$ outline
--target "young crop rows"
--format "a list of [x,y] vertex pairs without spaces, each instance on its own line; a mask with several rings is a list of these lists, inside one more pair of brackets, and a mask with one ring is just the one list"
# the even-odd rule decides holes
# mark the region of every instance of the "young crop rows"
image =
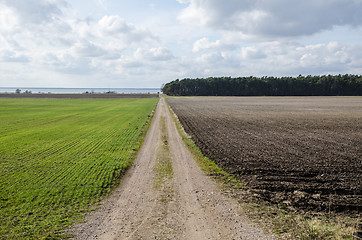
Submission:
[[362,99],[357,97],[256,97],[201,97],[197,98],[168,98],[168,102],[179,118],[187,133],[191,135],[193,140],[203,153],[225,170],[243,181],[250,188],[261,197],[270,201],[302,209],[325,211],[360,211],[362,204],[362,171],[361,167],[362,125]]
[[100,197],[108,193],[113,185],[130,165],[142,141],[146,127],[150,119],[150,114],[156,103],[157,99],[29,99],[0,99],[0,223],[0,238],[17,239],[29,239],[42,237],[49,233],[57,234],[59,230],[73,222],[76,217],[89,210],[90,206],[100,200]]

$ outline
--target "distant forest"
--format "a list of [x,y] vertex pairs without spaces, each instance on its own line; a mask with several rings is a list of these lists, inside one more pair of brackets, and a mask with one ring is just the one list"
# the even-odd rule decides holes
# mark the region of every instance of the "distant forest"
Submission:
[[300,75],[297,77],[240,77],[235,78],[229,77],[220,77],[200,78],[192,79],[188,78],[180,80],[178,79],[164,85],[162,88],[163,93],[172,96],[362,96],[362,75],[342,75],[304,76]]

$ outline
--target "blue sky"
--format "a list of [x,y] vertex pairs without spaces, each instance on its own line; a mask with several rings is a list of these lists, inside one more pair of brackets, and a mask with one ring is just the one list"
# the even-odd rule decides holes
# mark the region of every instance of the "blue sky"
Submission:
[[335,74],[362,74],[362,4],[362,0],[306,0],[302,1],[292,0],[166,0],[88,0],[0,0],[0,87],[158,87],[177,78],[220,76],[285,76]]

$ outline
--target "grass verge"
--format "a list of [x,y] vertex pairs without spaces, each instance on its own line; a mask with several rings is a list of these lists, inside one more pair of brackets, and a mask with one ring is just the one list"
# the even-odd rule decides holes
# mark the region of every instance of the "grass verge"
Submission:
[[186,133],[176,115],[168,105],[169,110],[176,125],[177,129],[185,144],[193,155],[195,160],[203,171],[217,180],[228,194],[237,199],[240,204],[240,208],[247,216],[260,225],[268,232],[275,234],[279,239],[353,239],[352,233],[361,229],[361,216],[350,217],[345,215],[316,213],[302,213],[295,210],[286,209],[285,205],[276,205],[262,200],[253,195],[251,191],[241,182],[232,175],[222,170],[215,162],[204,156],[188,134]]

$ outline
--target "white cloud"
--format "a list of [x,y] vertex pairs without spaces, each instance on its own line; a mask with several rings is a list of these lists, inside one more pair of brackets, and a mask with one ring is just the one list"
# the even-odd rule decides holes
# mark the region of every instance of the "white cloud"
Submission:
[[229,51],[225,52],[219,51],[213,51],[205,52],[195,59],[195,64],[190,60],[190,68],[188,72],[189,76],[205,77],[212,76],[248,76],[252,75],[257,76],[296,76],[300,74],[308,75],[333,74],[346,73],[361,74],[362,59],[361,44],[352,45],[333,42],[318,44],[303,45],[293,41],[274,41],[272,42],[263,42],[241,47],[241,51]]
[[234,44],[225,43],[220,40],[216,40],[215,42],[210,42],[207,38],[203,38],[198,40],[194,43],[192,51],[194,52],[198,52],[207,50],[211,50],[228,51],[233,50],[238,47],[236,46],[238,45]]
[[14,52],[15,51],[7,50],[3,50],[1,51],[0,52],[0,60],[6,62],[17,62],[22,63],[29,62],[30,60],[28,57],[22,54]]
[[226,1],[212,0],[207,1],[201,0],[190,0],[181,2],[190,4],[179,14],[179,18],[183,23],[195,24],[221,30],[236,31],[243,32],[244,34],[264,36],[279,36],[277,37],[292,36],[309,35],[338,26],[350,25],[351,26],[362,26],[362,1],[358,0],[336,0],[332,1],[318,0],[307,0],[303,1],[295,0],[257,0],[253,1],[247,0],[230,0]]
[[99,20],[98,25],[100,33],[108,36],[112,36],[120,34],[127,33],[131,32],[135,30],[134,26],[128,23],[123,19],[118,16],[104,16],[103,18]]
[[0,2],[0,31],[3,32],[12,32],[19,24],[19,20],[14,10],[5,5]]
[[243,49],[242,47],[241,55],[243,59],[261,59],[266,57],[262,49],[259,49],[255,47],[244,47]]
[[107,52],[101,47],[96,45],[97,44],[88,41],[85,41],[77,43],[73,46],[72,51],[73,51],[75,56],[88,57],[100,57],[106,55]]
[[362,46],[361,44],[357,45],[344,45],[336,42],[332,42],[320,44],[306,45],[302,45],[291,42],[275,42],[271,43],[259,44],[252,47],[253,51],[263,51],[264,57],[258,60],[258,64],[256,65],[251,62],[245,62],[246,66],[252,67],[254,71],[253,74],[260,75],[276,75],[280,76],[285,75],[294,75],[303,74],[307,75],[312,74],[333,74],[354,72],[352,73],[361,72],[355,64],[359,62],[361,65],[362,61],[358,59],[361,55],[359,50]]
[[167,49],[163,47],[157,47],[159,48],[143,49],[139,48],[135,53],[135,57],[140,60],[163,61],[167,61],[173,59],[174,57],[171,52]]
[[41,24],[46,22],[53,21],[57,17],[62,14],[62,9],[67,7],[67,3],[62,0],[0,0],[0,5],[1,3],[12,10],[17,13],[22,24]]
[[96,27],[101,37],[112,37],[117,38],[122,37],[130,43],[135,42],[139,42],[147,40],[154,40],[158,39],[146,29],[139,28],[118,16],[105,16],[99,20]]
[[201,55],[202,56],[197,59],[198,62],[203,63],[207,65],[212,66],[210,65],[216,66],[216,64],[220,64],[218,63],[224,60],[223,56],[219,53],[208,53]]
[[300,60],[301,66],[306,67],[313,67],[324,68],[329,67],[331,71],[343,68],[347,66],[353,62],[353,56],[355,55],[354,51],[358,49],[357,47],[349,46],[345,46],[339,43],[335,42],[331,42],[326,44],[322,44],[310,45],[298,48],[295,50],[301,54]]

